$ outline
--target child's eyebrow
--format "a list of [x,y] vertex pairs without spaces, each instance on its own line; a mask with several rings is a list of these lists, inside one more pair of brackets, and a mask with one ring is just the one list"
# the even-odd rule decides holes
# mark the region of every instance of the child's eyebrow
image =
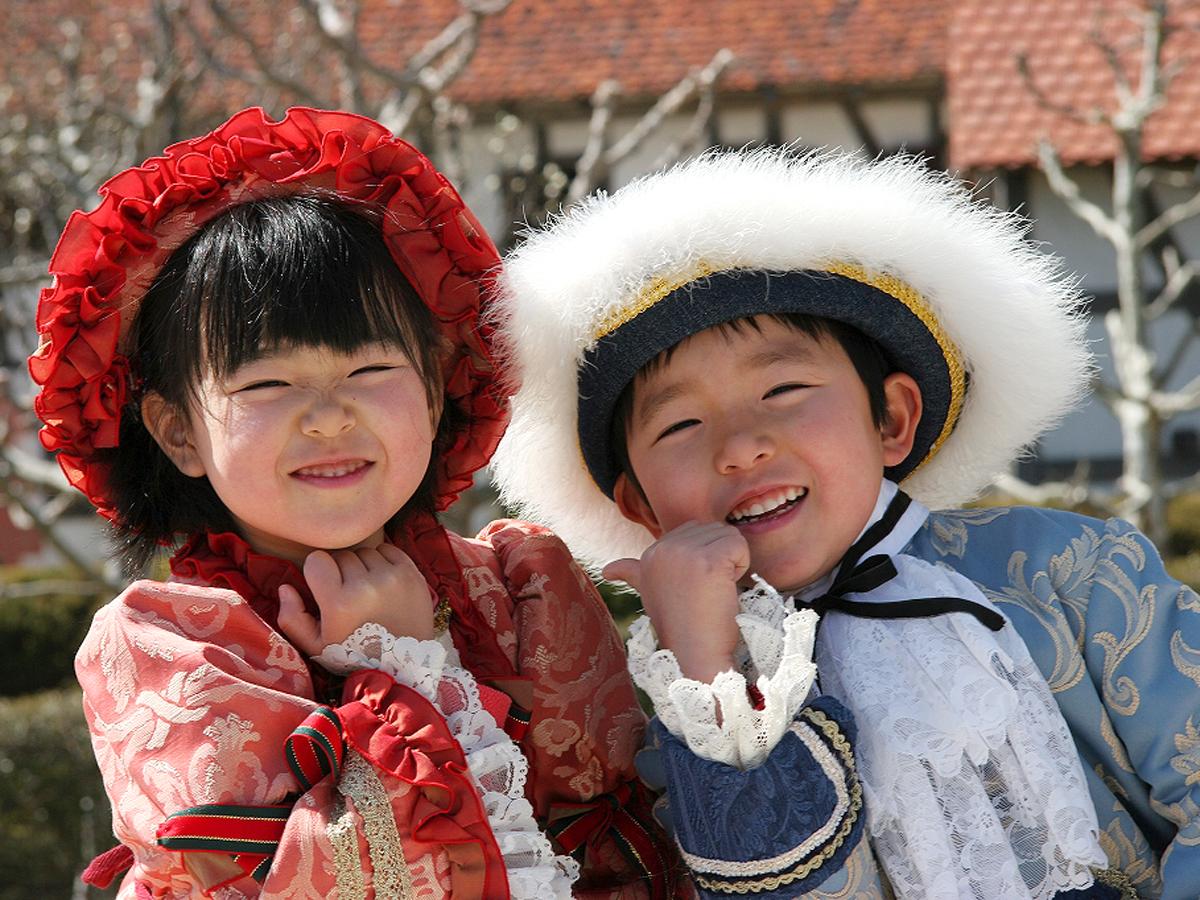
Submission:
[[790,343],[782,346],[775,346],[764,349],[747,357],[742,363],[742,368],[764,368],[780,362],[808,362],[813,359],[814,353],[807,345],[799,343]]
[[646,425],[661,408],[678,399],[686,393],[686,386],[680,382],[672,382],[650,393],[637,404],[637,418],[640,424]]

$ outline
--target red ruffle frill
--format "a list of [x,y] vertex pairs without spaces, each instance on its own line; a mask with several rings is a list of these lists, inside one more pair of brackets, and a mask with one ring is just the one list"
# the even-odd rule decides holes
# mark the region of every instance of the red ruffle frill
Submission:
[[443,364],[446,395],[467,413],[467,422],[439,460],[438,505],[443,510],[471,483],[471,475],[488,461],[504,428],[505,414],[491,352],[492,329],[480,316],[500,261],[498,252],[460,196],[423,154],[371,119],[345,112],[292,108],[280,122],[271,121],[260,107],[241,111],[208,135],[172,145],[160,155],[113,177],[100,188],[101,203],[91,212],[75,211],[68,221],[49,265],[55,282],[40,295],[36,323],[42,342],[29,361],[31,376],[42,388],[34,406],[43,423],[42,445],[56,452],[65,475],[108,519],[116,516],[108,492],[108,468],[94,458],[95,450],[117,446],[121,409],[130,396],[130,369],[123,341],[143,295],[171,253],[216,215],[242,202],[314,189],[332,190],[349,201],[367,203],[383,210],[381,230],[395,261],[433,313],[451,348]]

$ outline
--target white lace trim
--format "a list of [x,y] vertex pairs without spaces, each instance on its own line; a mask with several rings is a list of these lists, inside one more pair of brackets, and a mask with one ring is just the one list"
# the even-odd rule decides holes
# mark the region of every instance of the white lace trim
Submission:
[[[919,619],[871,619],[832,612],[824,616],[815,651],[822,689],[850,708],[859,729],[855,752],[873,847],[899,898],[1015,898],[1043,898],[1093,884],[1092,868],[1108,865],[1099,843],[1096,816],[1074,742],[1046,682],[1011,624],[994,633],[968,613],[954,613]],[[891,533],[865,554],[886,553],[897,567],[897,576],[871,592],[850,595],[858,602],[876,602],[940,596],[959,597],[996,610],[975,584],[957,572],[901,553],[929,513],[914,501]],[[897,488],[884,481],[872,521],[881,517]],[[801,602],[824,589],[816,585],[802,594]]]
[[[736,654],[738,670],[719,673],[709,685],[683,677],[676,658],[672,651],[659,648],[650,618],[642,616],[631,625],[628,646],[628,664],[635,683],[648,694],[663,725],[700,757],[746,770],[761,764],[781,739],[808,696],[817,671],[812,659],[817,617],[812,611],[789,608],[764,582],[756,581],[756,586],[739,597],[740,612],[736,619],[743,641]],[[748,678],[752,680],[763,698],[762,710],[752,707],[747,689]]]
[[366,623],[339,644],[327,646],[314,660],[329,671],[343,674],[365,668],[381,669],[397,681],[419,692],[439,709],[463,750],[506,865],[511,897],[523,900],[551,900],[571,897],[570,887],[579,875],[578,863],[570,857],[556,855],[544,834],[539,829],[523,790],[528,776],[528,763],[518,747],[482,706],[477,685],[470,672],[455,665],[458,656],[440,640],[419,641],[409,636],[394,636],[375,623]]

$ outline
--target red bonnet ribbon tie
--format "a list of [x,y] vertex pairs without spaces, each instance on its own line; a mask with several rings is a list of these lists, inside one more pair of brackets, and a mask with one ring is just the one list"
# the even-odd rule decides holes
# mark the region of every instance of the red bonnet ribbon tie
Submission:
[[586,846],[593,845],[607,835],[650,886],[652,900],[661,900],[670,896],[669,866],[652,834],[626,807],[639,798],[640,785],[635,782],[625,782],[612,791],[585,803],[559,803],[552,806],[547,830],[566,852],[580,858]]

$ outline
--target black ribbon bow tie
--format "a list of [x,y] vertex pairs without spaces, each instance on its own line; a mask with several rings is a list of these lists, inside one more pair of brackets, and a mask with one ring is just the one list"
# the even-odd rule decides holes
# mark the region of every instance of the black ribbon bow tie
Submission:
[[894,578],[898,573],[890,555],[880,554],[860,558],[889,534],[911,504],[911,498],[899,489],[881,518],[864,533],[848,550],[839,563],[837,573],[827,592],[814,599],[809,606],[821,616],[831,610],[866,618],[889,619],[920,618],[953,612],[964,612],[972,615],[990,630],[998,631],[1006,625],[1004,617],[991,608],[965,598],[951,597],[929,597],[887,602],[866,602],[847,599],[846,594],[868,592]]

